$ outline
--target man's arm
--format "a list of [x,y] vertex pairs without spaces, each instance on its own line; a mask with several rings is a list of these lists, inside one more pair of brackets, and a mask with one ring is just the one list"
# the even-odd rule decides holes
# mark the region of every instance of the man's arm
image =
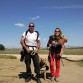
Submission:
[[37,49],[39,49],[41,44],[39,39],[37,42]]
[[22,35],[20,42],[20,43],[22,46],[26,51],[28,54],[30,52],[29,48],[25,45],[25,39]]
[[35,54],[36,52],[37,54],[40,47],[40,43],[41,45],[40,40],[37,40],[37,48],[34,50]]

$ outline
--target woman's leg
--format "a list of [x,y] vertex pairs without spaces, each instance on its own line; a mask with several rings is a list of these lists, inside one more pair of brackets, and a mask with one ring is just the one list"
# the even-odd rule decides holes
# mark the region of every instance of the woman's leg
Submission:
[[50,56],[50,68],[51,76],[54,77],[55,76],[54,69],[54,56]]
[[55,77],[59,77],[60,69],[60,59],[56,53],[55,61],[56,65]]

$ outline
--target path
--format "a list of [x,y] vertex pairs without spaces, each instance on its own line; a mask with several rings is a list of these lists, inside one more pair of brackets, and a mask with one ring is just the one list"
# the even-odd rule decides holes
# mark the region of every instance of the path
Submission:
[[[64,55],[61,57],[67,57],[69,59],[74,60],[78,60],[83,59],[83,55]],[[16,56],[19,60],[20,58],[20,54],[4,54],[3,55],[7,55]],[[45,54],[41,54],[38,56],[45,58],[47,58],[49,56]],[[1,56],[2,54],[0,54]]]
[[[0,83],[25,83],[25,76],[26,78],[25,70],[25,66],[24,62],[20,62],[19,59],[20,59],[20,55],[15,55],[13,56],[18,56],[18,59],[0,59]],[[64,60],[63,59],[64,67],[61,63],[61,66],[60,79],[59,78],[60,82],[58,83],[83,83],[83,67],[78,66],[77,63],[78,62],[72,62]],[[48,71],[47,72],[47,80],[46,81],[42,78],[40,78],[42,82],[42,83],[46,82],[44,83],[50,83],[51,81],[49,78],[50,74],[50,70]],[[71,56],[76,59],[77,58],[81,58],[79,57],[83,58],[81,55],[72,55],[74,56],[70,55],[69,56],[67,55],[62,55],[65,57],[66,56],[71,57]],[[35,76],[34,70],[33,63],[31,64],[32,72]],[[29,83],[37,83],[33,78]],[[44,58],[48,56],[44,55],[41,55],[41,57],[45,57]],[[56,81],[52,82],[52,83],[56,83],[54,82]],[[48,63],[47,63],[48,65],[50,64]]]

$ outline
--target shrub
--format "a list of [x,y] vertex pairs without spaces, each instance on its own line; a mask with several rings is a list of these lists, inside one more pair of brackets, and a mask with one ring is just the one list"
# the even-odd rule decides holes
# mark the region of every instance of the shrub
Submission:
[[0,44],[0,50],[5,50],[5,49],[4,45]]

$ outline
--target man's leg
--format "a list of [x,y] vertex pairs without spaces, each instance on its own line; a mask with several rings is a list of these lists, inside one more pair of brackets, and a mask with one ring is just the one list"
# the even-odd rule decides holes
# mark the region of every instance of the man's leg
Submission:
[[25,59],[26,69],[27,79],[24,81],[28,81],[27,82],[31,80],[31,66],[30,68],[31,62],[31,56],[27,54],[26,53]]
[[40,78],[40,65],[39,60],[39,56],[37,54],[33,56],[32,57],[35,69],[35,71],[37,79],[37,83],[41,83]]

